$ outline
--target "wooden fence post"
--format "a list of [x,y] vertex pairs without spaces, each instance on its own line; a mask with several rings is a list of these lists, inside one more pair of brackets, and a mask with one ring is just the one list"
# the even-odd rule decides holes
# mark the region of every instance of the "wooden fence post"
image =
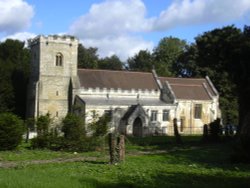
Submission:
[[174,127],[174,133],[177,145],[178,144],[182,144],[183,143],[181,139],[181,137],[178,130],[177,124],[177,120],[175,117],[173,121]]
[[119,138],[119,161],[121,162],[125,160],[125,136],[124,135],[120,135]]

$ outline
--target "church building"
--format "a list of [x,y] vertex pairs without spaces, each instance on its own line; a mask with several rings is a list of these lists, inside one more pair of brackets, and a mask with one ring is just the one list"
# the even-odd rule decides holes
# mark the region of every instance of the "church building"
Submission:
[[211,122],[220,117],[219,100],[219,94],[208,77],[204,78],[181,78],[159,77],[155,71],[149,72],[114,71],[110,70],[77,69],[77,62],[78,40],[72,36],[54,36],[39,36],[29,41],[32,56],[31,69],[31,77],[29,85],[28,107],[27,114],[28,117],[35,117],[49,113],[55,120],[55,122],[59,122],[70,112],[77,113],[85,119],[86,126],[96,118],[105,115],[109,115],[111,120],[109,126],[109,131],[117,131],[126,135],[141,136],[160,134],[173,135],[173,119],[177,118],[178,129],[181,134],[201,134],[203,130],[203,125]]

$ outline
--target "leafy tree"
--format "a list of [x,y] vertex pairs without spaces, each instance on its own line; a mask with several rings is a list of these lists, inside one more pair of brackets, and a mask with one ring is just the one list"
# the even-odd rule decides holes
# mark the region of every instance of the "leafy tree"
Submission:
[[1,100],[0,108],[0,112],[2,108],[3,109],[14,112],[18,115],[23,118],[25,117],[26,105],[26,99],[27,83],[29,75],[30,52],[29,49],[25,48],[24,42],[16,40],[8,39],[4,42],[0,43],[0,90],[3,90],[0,95],[0,102]]
[[0,150],[10,150],[14,149],[20,144],[22,140],[22,136],[24,132],[24,125],[22,120],[17,116],[13,114],[9,113],[1,113],[0,116]]
[[170,37],[164,37],[166,38],[161,39],[157,47],[155,48],[153,53],[154,59],[155,68],[158,74],[162,76],[176,76],[178,72],[177,68],[176,67],[180,57],[185,51],[187,45],[185,41],[178,38]]
[[147,50],[140,50],[138,54],[137,53],[134,57],[130,57],[127,61],[128,65],[130,70],[138,71],[142,71],[149,72],[152,70],[153,66],[153,58],[151,53]]
[[94,115],[96,116],[92,118],[94,118],[92,123],[91,123],[87,126],[91,128],[89,129],[93,132],[93,136],[96,137],[103,136],[107,134],[108,128],[108,123],[110,122],[111,118],[112,117],[108,114],[104,114],[104,115],[100,117],[98,115]]
[[237,91],[236,84],[233,78],[234,67],[240,59],[241,30],[232,26],[228,26],[226,27],[206,32],[195,39],[195,44],[191,45],[187,50],[181,57],[181,63],[182,73],[186,74],[186,76],[197,77],[202,77],[209,76],[215,86],[218,90],[220,94],[220,106],[222,110],[224,123],[232,123],[237,124],[238,105],[237,100]]
[[79,44],[78,49],[78,67],[81,68],[87,68],[94,69],[98,68],[98,63],[99,59],[97,53],[98,49],[97,48],[89,47],[91,48],[86,48],[81,44]]
[[63,120],[63,124],[62,131],[66,140],[77,141],[82,139],[85,135],[85,130],[84,123],[81,117],[78,116],[74,114],[68,114]]
[[0,59],[0,114],[1,112],[12,111],[14,108],[14,97],[13,86],[11,82],[11,74],[12,68],[10,63],[2,62],[4,61]]
[[45,114],[47,115],[41,115],[37,118],[36,122],[37,130],[37,137],[32,139],[32,146],[35,148],[49,148],[50,144],[50,136],[49,129],[52,123],[52,117],[51,119],[50,114]]
[[197,70],[198,68],[198,66],[196,62],[196,59],[198,55],[198,50],[196,45],[195,44],[191,44],[191,45],[186,46],[186,50],[180,55],[178,63],[176,64],[177,76],[184,77],[195,77],[199,76],[197,75],[199,71]]
[[250,162],[250,128],[250,110],[249,106],[250,102],[249,95],[250,97],[250,59],[249,55],[250,51],[250,26],[245,26],[242,36],[241,41],[241,48],[240,52],[241,52],[239,61],[238,62],[233,68],[234,72],[234,78],[237,84],[238,93],[239,101],[239,126],[240,124],[239,137],[240,144],[241,146],[240,151],[237,151],[237,155],[239,156],[239,161]]
[[123,66],[123,64],[119,58],[118,56],[114,55],[110,57],[106,57],[100,60],[99,61],[98,68],[102,69],[115,70],[122,70]]

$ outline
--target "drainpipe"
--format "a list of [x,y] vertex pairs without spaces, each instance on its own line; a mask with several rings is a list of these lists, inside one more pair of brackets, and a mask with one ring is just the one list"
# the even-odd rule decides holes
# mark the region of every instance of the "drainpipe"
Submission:
[[192,114],[193,106],[193,102],[191,99],[190,106],[190,136],[192,133],[192,120],[193,112]]

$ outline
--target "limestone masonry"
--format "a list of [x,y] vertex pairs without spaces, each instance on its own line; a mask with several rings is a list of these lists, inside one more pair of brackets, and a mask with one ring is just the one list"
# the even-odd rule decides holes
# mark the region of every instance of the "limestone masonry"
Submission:
[[152,73],[140,72],[100,70],[81,69],[77,69],[77,58],[78,40],[72,36],[39,36],[29,41],[32,56],[31,69],[31,78],[29,84],[27,117],[35,117],[49,113],[54,117],[55,122],[59,122],[65,117],[68,112],[73,112],[78,114],[85,119],[86,125],[92,121],[94,117],[100,117],[103,115],[111,115],[111,122],[109,123],[110,131],[118,131],[125,134],[139,136],[158,134],[173,134],[173,119],[177,117],[178,127],[181,134],[201,134],[203,129],[203,125],[211,122],[220,117],[219,100],[219,95],[212,83],[208,77],[199,79],[185,78],[179,78],[159,77],[153,69]]

